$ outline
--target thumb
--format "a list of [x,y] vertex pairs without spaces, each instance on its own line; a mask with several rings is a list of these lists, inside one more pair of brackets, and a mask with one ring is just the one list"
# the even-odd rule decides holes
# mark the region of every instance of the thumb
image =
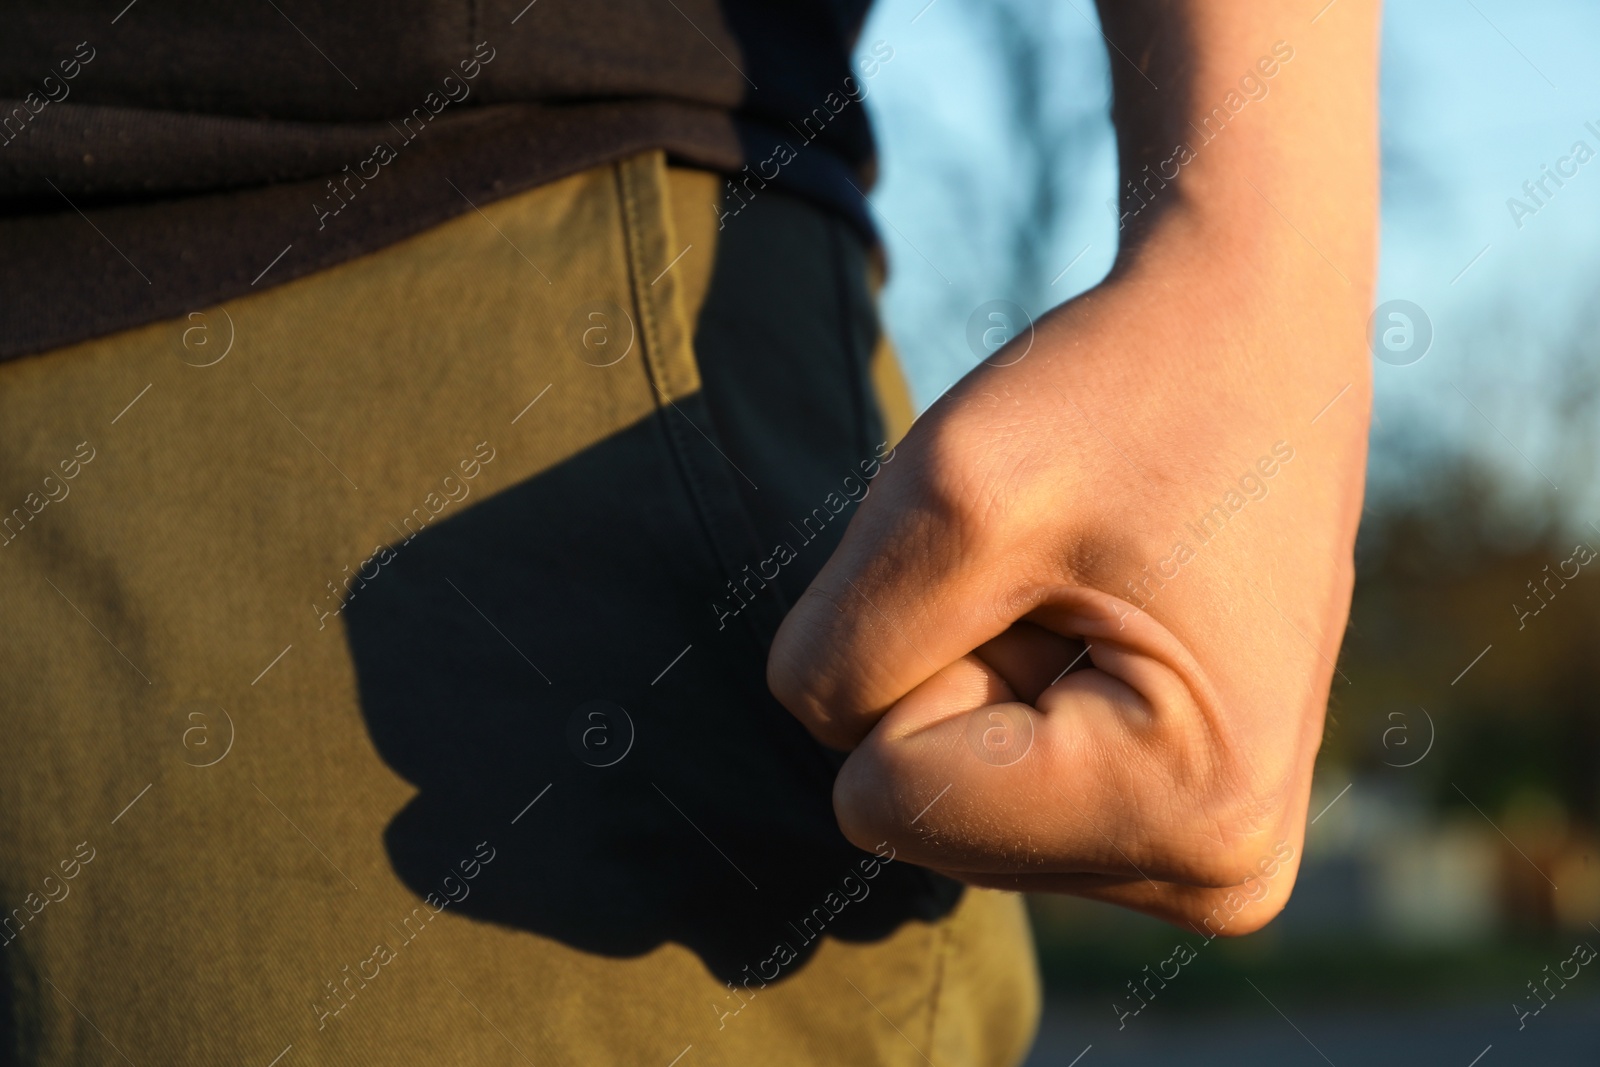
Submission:
[[[1197,886],[1238,885],[1283,822],[1285,803],[1274,789],[1258,790],[1247,759],[1205,674],[1176,637],[1157,621],[1108,595],[1080,587],[1054,590],[1019,626],[962,659],[896,704],[846,762],[835,785],[835,807],[841,827],[851,840],[889,841],[911,863],[973,874],[1083,874],[1131,877]],[[1037,628],[1076,639],[1049,652],[1048,675],[1027,676],[1041,665]]]

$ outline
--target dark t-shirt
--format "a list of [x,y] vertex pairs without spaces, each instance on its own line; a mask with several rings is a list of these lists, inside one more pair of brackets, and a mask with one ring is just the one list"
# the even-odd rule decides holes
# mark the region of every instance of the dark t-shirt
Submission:
[[879,44],[853,68],[850,53],[869,0],[398,0],[382,5],[340,5],[327,0],[134,0],[130,5],[27,0],[6,10],[0,47],[0,359],[22,355],[193,310],[341,262],[496,199],[647,148],[665,148],[677,161],[730,174],[724,210],[737,211],[742,190],[773,183],[840,212],[870,234],[862,193],[871,179],[872,141],[861,99],[891,48]]

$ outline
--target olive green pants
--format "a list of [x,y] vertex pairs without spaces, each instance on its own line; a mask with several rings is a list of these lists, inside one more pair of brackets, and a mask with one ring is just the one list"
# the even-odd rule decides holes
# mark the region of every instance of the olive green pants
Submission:
[[815,745],[764,689],[764,651],[782,614],[822,563],[907,422],[899,375],[874,330],[866,250],[842,223],[770,190],[718,230],[715,176],[668,168],[655,152],[495,202],[379,253],[194,314],[0,366],[0,1010],[0,1061],[30,1064],[848,1064],[1011,1064],[1026,1052],[1039,1004],[1021,900],[972,889],[843,842],[828,794],[839,757]]

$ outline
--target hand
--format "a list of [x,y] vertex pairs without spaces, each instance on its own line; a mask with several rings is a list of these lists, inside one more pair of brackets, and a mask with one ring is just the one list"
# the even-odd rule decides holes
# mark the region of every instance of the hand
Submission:
[[[1013,366],[983,366],[915,425],[852,522],[842,544],[780,630],[768,668],[773,692],[826,744],[854,750],[837,779],[834,804],[844,833],[863,847],[887,840],[906,858],[978,884],[1071,892],[1133,906],[1174,920],[1201,921],[1225,895],[1204,891],[1266,882],[1262,922],[1287,899],[1303,835],[1311,773],[1352,586],[1351,552],[1362,498],[1368,385],[1357,320],[1308,353],[1272,305],[1228,307],[1205,257],[1168,254],[1041,322],[1032,351]],[[1327,370],[1298,375],[1280,351]]]
[[1298,867],[1314,761],[1353,582],[1352,551],[1363,489],[1369,384],[1364,322],[1370,296],[1370,245],[1353,240],[1346,283],[1292,232],[1240,240],[1280,225],[1257,200],[1258,214],[1219,221],[1179,209],[1114,279],[1046,317],[1026,354],[1005,348],[921,417],[884,468],[835,553],[781,627],[769,661],[769,683],[780,700],[825,744],[852,751],[835,784],[834,805],[843,832],[863,848],[888,840],[902,857],[983,886],[1075,893],[1233,935],[1266,923],[1286,902]]

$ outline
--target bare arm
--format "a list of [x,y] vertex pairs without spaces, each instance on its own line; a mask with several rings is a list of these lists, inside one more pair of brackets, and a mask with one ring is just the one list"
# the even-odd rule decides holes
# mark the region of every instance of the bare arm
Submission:
[[1365,330],[1375,264],[1377,3],[1340,0],[1316,17],[1322,0],[1219,3],[1214,0],[1103,0],[1123,172],[1124,243],[1110,279],[1042,319],[1027,353],[1003,349],[919,419],[854,519],[842,544],[782,627],[768,666],[773,691],[823,742],[853,750],[834,789],[840,826],[859,845],[888,840],[906,857],[976,883],[1079,893],[1182,921],[1239,934],[1267,922],[1289,897],[1303,839],[1313,763],[1350,597],[1370,395]]

